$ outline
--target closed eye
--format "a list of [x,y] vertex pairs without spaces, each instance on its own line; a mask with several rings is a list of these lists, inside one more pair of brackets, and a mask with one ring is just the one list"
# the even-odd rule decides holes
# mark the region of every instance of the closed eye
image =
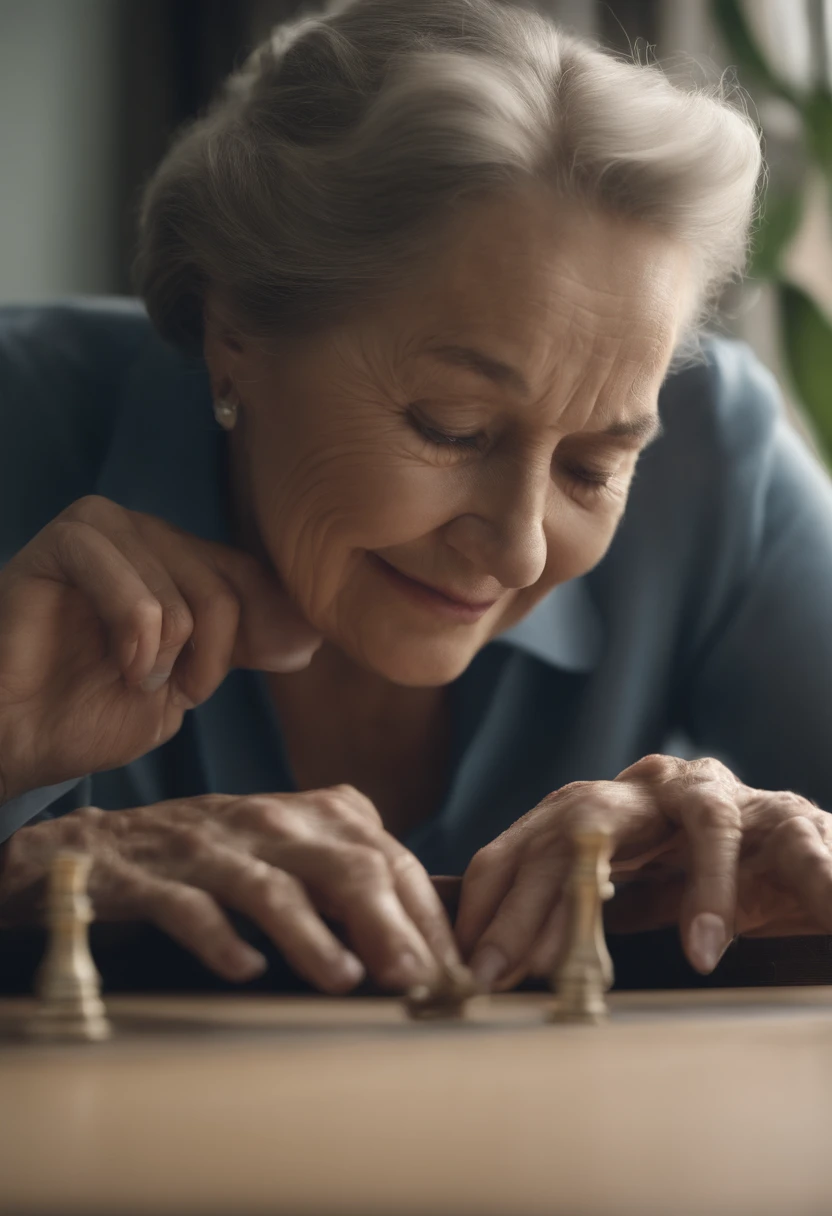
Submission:
[[482,444],[482,435],[478,432],[471,435],[456,435],[430,427],[411,415],[409,419],[410,424],[417,432],[431,443],[440,447],[450,447],[477,450]]

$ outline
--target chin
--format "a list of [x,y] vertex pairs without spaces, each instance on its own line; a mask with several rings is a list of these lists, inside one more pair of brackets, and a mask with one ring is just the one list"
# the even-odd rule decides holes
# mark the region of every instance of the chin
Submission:
[[469,644],[461,645],[459,641],[438,639],[384,644],[377,638],[361,647],[360,653],[352,655],[361,665],[394,684],[410,687],[436,687],[448,684],[458,678],[468,666],[480,647]]

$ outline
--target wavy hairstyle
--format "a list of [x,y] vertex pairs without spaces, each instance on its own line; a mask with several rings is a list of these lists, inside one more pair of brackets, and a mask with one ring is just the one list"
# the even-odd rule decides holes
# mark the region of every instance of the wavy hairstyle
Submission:
[[465,197],[533,179],[550,184],[556,195],[655,226],[688,244],[694,256],[695,295],[686,333],[696,335],[725,285],[743,271],[761,166],[759,137],[736,88],[675,84],[657,65],[635,62],[565,33],[541,15],[496,0],[356,0],[278,27],[229,80],[210,110],[178,134],[146,188],[141,211],[135,283],[162,337],[189,353],[202,349],[204,293],[213,287],[240,329],[256,336],[327,323],[359,299],[390,285],[427,251],[449,209]]

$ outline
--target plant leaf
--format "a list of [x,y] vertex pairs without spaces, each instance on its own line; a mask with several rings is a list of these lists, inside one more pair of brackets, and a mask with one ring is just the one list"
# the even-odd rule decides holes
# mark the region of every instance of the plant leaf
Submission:
[[828,178],[832,180],[832,95],[826,89],[817,89],[802,103],[801,108],[808,146],[814,158]]
[[814,300],[804,291],[793,283],[783,282],[778,290],[784,351],[794,384],[807,410],[819,439],[829,458],[832,462],[832,324]]
[[801,190],[775,192],[770,189],[765,197],[759,225],[754,235],[751,260],[748,272],[751,278],[766,279],[779,277],[781,257],[797,231],[803,215],[805,199]]
[[794,92],[786,82],[780,78],[768,62],[753,35],[744,14],[740,0],[711,0],[712,17],[723,38],[732,57],[736,62],[741,77],[748,77],[747,83],[752,83],[775,95],[797,104]]

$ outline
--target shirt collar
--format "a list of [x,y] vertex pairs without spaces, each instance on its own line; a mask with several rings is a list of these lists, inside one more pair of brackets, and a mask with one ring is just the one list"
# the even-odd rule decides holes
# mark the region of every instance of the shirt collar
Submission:
[[[128,377],[118,423],[96,490],[130,509],[154,514],[201,538],[227,544],[232,542],[226,492],[227,483],[225,434],[213,419],[209,379],[203,360],[183,357],[153,337]],[[526,617],[494,639],[563,670],[589,673],[598,663],[603,641],[602,621],[584,578],[576,579],[553,588]]]

